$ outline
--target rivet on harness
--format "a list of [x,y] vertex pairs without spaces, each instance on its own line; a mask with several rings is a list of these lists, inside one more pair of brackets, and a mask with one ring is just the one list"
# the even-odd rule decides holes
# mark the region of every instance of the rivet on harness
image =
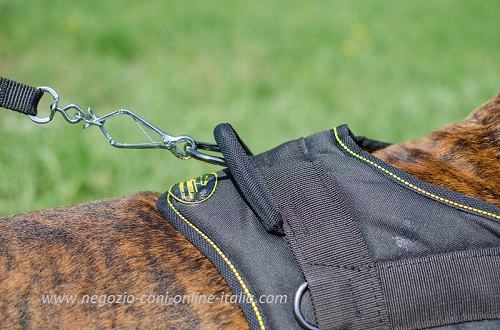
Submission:
[[[366,151],[381,148],[388,144],[354,136],[345,125],[306,138],[288,142],[263,154],[252,156],[229,125],[223,124],[216,128],[215,137],[229,168],[175,185],[158,200],[157,205],[166,218],[212,261],[227,282],[235,296],[247,298],[238,301],[252,329],[301,329],[294,312],[293,301],[297,289],[307,281],[307,291],[299,296],[303,326],[322,329],[414,329],[442,327],[446,329],[500,329],[500,207],[423,182],[379,160]],[[282,297],[279,301],[265,298]]]

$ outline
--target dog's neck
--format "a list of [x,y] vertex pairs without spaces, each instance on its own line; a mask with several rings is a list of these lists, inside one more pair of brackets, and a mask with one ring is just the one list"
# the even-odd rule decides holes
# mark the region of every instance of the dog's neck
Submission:
[[500,206],[500,93],[477,108],[462,122],[447,125],[440,130],[433,132],[424,138],[393,145],[373,153],[377,157],[394,166],[399,168],[424,181],[468,195],[491,203]]

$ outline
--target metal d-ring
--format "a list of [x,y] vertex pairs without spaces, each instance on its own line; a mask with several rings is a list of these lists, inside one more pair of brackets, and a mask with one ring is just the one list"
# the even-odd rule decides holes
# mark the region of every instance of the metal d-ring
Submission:
[[51,121],[53,118],[58,105],[59,100],[59,96],[57,92],[53,89],[49,87],[45,86],[42,86],[37,88],[45,93],[47,92],[47,93],[51,94],[55,101],[51,104],[50,108],[50,112],[48,116],[43,118],[40,118],[36,116],[30,115],[27,116],[34,122],[40,124],[45,124]]
[[307,281],[304,281],[299,287],[296,291],[293,304],[295,317],[300,326],[304,329],[311,330],[318,330],[318,327],[309,323],[304,317],[300,309],[301,301],[304,294],[307,289],[308,285]]
[[189,146],[185,148],[186,153],[193,158],[201,161],[215,165],[223,166],[227,166],[226,162],[224,158],[211,155],[197,151],[199,150],[197,149],[204,150],[221,153],[221,152],[218,146],[214,144],[212,144],[201,142],[196,142],[196,146],[194,147]]

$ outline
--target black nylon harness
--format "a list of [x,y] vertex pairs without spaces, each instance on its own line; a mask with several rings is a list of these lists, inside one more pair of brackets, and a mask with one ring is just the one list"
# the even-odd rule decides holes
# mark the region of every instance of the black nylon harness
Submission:
[[[288,142],[263,154],[252,156],[229,125],[223,124],[216,128],[215,137],[230,169],[207,175],[173,186],[156,204],[167,219],[211,260],[226,280],[234,295],[253,298],[239,301],[251,329],[299,329],[293,310],[293,295],[305,279],[308,284],[308,292],[302,299],[301,310],[308,323],[317,325],[321,329],[414,329],[440,327],[444,329],[498,329],[500,323],[500,207],[423,182],[372,156],[365,150],[374,150],[388,145],[353,135],[345,125],[300,140]],[[279,295],[288,297],[286,303],[267,303],[260,298]]]

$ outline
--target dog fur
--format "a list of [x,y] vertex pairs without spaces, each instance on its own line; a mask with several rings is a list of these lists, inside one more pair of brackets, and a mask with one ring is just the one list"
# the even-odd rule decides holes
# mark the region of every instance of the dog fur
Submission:
[[[136,295],[143,293],[150,295],[199,293],[219,296],[231,292],[225,282],[208,260],[168,223],[156,209],[155,201],[161,195],[151,192],[95,201],[73,206],[31,212],[0,218],[0,324],[2,328],[23,329],[111,328],[218,329],[222,328],[241,329],[248,328],[242,313],[235,304],[177,304],[173,302],[162,304],[106,304],[102,307],[95,304],[42,304],[42,295],[65,294],[81,295],[123,294]],[[448,125],[424,138],[390,146],[374,153],[374,155],[422,180],[478,198],[500,206],[500,93],[472,112],[463,122]]]

